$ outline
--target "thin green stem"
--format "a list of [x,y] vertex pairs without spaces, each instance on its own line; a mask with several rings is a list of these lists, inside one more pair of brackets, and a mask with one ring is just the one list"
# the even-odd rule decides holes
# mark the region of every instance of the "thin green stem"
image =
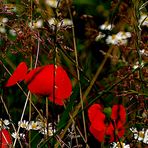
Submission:
[[[79,88],[80,100],[82,111],[84,108],[83,100],[82,91],[81,82],[80,77],[79,66],[78,57],[77,48],[75,34],[74,26],[73,25],[72,30],[73,40],[74,50],[76,65],[77,77],[79,85]],[[83,123],[84,128],[85,140],[87,144],[87,133],[86,128],[85,117],[84,110],[82,113]],[[73,22],[73,19],[70,8],[68,5],[68,0],[66,0],[67,5],[70,17],[70,18]]]

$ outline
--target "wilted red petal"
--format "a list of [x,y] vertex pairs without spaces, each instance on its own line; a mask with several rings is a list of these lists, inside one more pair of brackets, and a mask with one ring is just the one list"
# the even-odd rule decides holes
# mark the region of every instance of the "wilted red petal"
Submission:
[[112,111],[111,118],[113,120],[121,120],[124,124],[126,121],[126,111],[123,105],[115,105],[112,107]]
[[28,85],[28,88],[32,93],[40,95],[45,95],[49,96],[49,100],[53,101],[58,104],[61,105],[63,105],[63,99],[65,99],[69,97],[72,91],[72,85],[70,80],[67,74],[63,68],[59,66],[57,66],[57,67],[52,64],[51,65],[43,66],[44,67],[39,67],[35,69],[30,71],[27,75],[25,79],[25,81]]
[[21,62],[17,67],[13,74],[11,76],[8,80],[5,86],[8,87],[14,85],[18,82],[24,80],[27,73],[28,68],[27,67],[26,63],[25,62]]
[[99,117],[99,119],[104,121],[105,119],[105,115],[102,113],[103,109],[101,105],[99,104],[93,104],[88,110],[88,116],[90,121],[93,122],[94,119],[96,119],[96,117]]
[[11,137],[9,133],[6,129],[2,129],[0,132],[0,147],[3,148],[10,148],[8,147],[12,144],[12,140]]

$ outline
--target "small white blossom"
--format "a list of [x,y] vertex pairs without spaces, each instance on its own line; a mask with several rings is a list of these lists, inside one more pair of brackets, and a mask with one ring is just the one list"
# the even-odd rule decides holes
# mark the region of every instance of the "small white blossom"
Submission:
[[121,31],[116,34],[110,35],[109,35],[106,40],[107,45],[108,44],[119,45],[123,45],[127,44],[127,38],[130,38],[131,37],[131,33],[129,32],[125,32]]
[[22,128],[26,128],[24,129],[29,130],[29,122],[25,120],[21,121],[23,122],[19,121],[18,123],[18,127],[19,126]]
[[49,127],[48,130],[48,134],[47,132],[47,128],[41,129],[39,132],[45,135],[49,134],[47,135],[49,136],[54,136],[52,135],[56,132],[55,128],[53,131],[53,129]]
[[106,43],[109,44],[117,45],[118,44],[118,40],[117,40],[115,35],[109,35],[106,40]]
[[73,24],[73,23],[70,19],[66,18],[60,21],[59,21],[54,18],[50,18],[48,21],[49,24],[53,30],[54,30],[56,26],[58,30],[59,29],[62,27],[72,26]]
[[37,28],[41,28],[43,25],[43,21],[44,20],[40,19],[35,23],[35,27]]
[[16,134],[18,133],[15,132],[10,135],[15,139],[18,138],[16,139],[20,139],[20,136]]
[[8,22],[8,18],[2,18],[2,23],[4,23],[4,24]]
[[9,127],[10,121],[7,119],[4,120],[0,118],[0,130],[1,128],[8,129],[9,129]]
[[56,25],[59,27],[63,26],[62,27],[68,26],[72,26],[73,24],[73,22],[69,19],[66,18],[64,19]]
[[33,29],[36,28],[41,28],[43,25],[43,20],[42,19],[38,19],[40,20],[34,21],[31,23],[30,21],[29,26],[29,27]]
[[14,139],[18,138],[16,139],[25,139],[25,134],[21,133],[18,134],[18,137],[16,132],[12,133],[11,135]]
[[130,145],[128,144],[126,144],[122,142],[116,142],[118,143],[114,142],[113,141],[112,146],[109,147],[112,148],[121,148],[122,145],[122,148],[130,148]]
[[115,26],[111,24],[110,24],[107,22],[106,22],[100,26],[100,29],[103,30],[113,30],[111,29]]
[[7,126],[10,124],[10,121],[6,119],[2,122]]
[[41,125],[40,127],[38,120],[37,122],[31,121],[29,124],[29,130],[32,129],[33,130],[37,130],[41,129]]
[[119,40],[123,40],[131,37],[131,33],[129,32],[125,32],[121,31],[117,33],[116,36]]
[[148,52],[144,49],[143,49],[139,51],[141,55],[148,56]]
[[53,8],[57,8],[58,2],[57,0],[46,0],[45,3],[51,7]]
[[5,27],[1,26],[0,27],[0,32],[2,33],[6,33],[6,31]]
[[1,18],[0,23],[0,33],[6,33],[6,30],[5,26],[8,21],[8,18]]
[[[39,132],[42,134],[47,135],[47,123],[45,122],[43,122],[39,121],[39,124],[41,128],[40,128]],[[56,131],[54,126],[54,128],[53,130],[52,123],[48,123],[48,131],[48,136],[52,136]]]
[[141,131],[137,131],[137,129],[135,128],[131,128],[129,129],[133,132],[134,138],[135,139],[139,141],[141,141],[146,144],[148,144],[148,129],[144,129],[144,127]]

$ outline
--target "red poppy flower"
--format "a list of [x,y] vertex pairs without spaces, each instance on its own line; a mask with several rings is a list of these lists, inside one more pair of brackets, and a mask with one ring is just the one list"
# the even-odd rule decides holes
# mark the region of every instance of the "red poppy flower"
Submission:
[[21,62],[16,69],[7,82],[5,86],[8,87],[14,85],[18,82],[24,80],[25,77],[27,73],[27,69],[28,70],[27,66],[25,62]]
[[6,129],[2,129],[0,132],[0,147],[3,148],[9,148],[10,146],[11,144],[12,146],[12,141],[11,137],[9,133]]
[[39,95],[45,95],[49,96],[49,100],[55,102],[56,104],[63,105],[63,100],[68,98],[70,95],[72,91],[72,85],[70,80],[67,74],[63,68],[59,66],[54,66],[52,63],[51,65],[43,66],[44,67],[39,67],[30,71],[27,75],[25,79],[25,81],[28,85],[28,89],[33,93]]
[[121,105],[115,105],[112,107],[111,120],[111,121],[106,123],[105,120],[106,117],[104,113],[103,114],[103,109],[100,104],[95,104],[91,106],[88,111],[88,116],[91,123],[90,129],[89,129],[90,131],[96,139],[100,142],[104,141],[105,137],[105,136],[109,136],[109,142],[113,142],[118,140],[118,138],[121,138],[124,134],[125,129],[124,128],[124,124],[126,121],[126,113],[125,108]]
[[[48,96],[50,101],[51,101],[59,105],[63,105],[63,100],[67,99],[71,94],[72,90],[72,85],[70,80],[67,74],[64,69],[60,66],[54,66],[53,64],[35,68],[28,73],[27,72],[27,67],[25,63],[23,62],[19,64],[19,65],[10,78],[6,84],[6,86],[10,86],[15,84],[19,81],[25,79],[26,84],[28,85],[28,90],[29,88],[30,92],[38,95]],[[21,77],[20,75],[21,73]]]

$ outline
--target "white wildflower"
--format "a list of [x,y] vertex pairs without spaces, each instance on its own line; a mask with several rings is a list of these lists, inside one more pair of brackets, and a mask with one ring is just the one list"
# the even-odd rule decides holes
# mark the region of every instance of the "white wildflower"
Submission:
[[8,126],[10,123],[11,122],[7,119],[4,120],[0,118],[0,130],[1,128],[8,129],[9,129],[9,126]]
[[139,141],[142,141],[143,143],[148,144],[148,129],[144,129],[144,127],[141,131],[137,131],[137,129],[135,128],[131,128],[129,129],[133,132],[134,136],[134,140],[135,139]]
[[129,32],[125,32],[121,31],[117,33],[116,36],[118,39],[119,40],[123,40],[131,37],[131,33]]
[[29,130],[29,122],[25,120],[21,121],[23,122],[19,121],[18,123],[18,127],[19,126],[22,128],[26,128],[24,129]]
[[131,37],[131,33],[129,32],[125,32],[121,31],[116,34],[110,35],[109,35],[106,40],[107,45],[108,44],[119,45],[123,45],[127,44],[127,39]]
[[39,20],[31,22],[29,22],[29,27],[33,29],[37,28],[41,28],[43,25],[43,21],[44,20],[40,19]]
[[8,21],[8,18],[1,18],[0,23],[0,33],[6,33],[6,30],[5,26]]
[[52,135],[56,132],[55,128],[54,130],[50,127],[48,127],[48,134],[47,132],[47,128],[41,129],[39,132],[45,135],[49,134],[47,135],[49,136],[54,136]]
[[18,136],[16,132],[12,133],[11,135],[14,139],[18,138],[16,139],[25,139],[25,134],[21,133],[18,134]]
[[40,127],[38,120],[37,122],[31,121],[30,120],[29,126],[29,130],[32,129],[33,130],[37,130],[41,129],[41,125]]
[[51,7],[53,8],[57,8],[58,2],[57,0],[46,0],[45,3]]
[[49,25],[50,25],[53,26],[51,25],[55,26],[57,23],[57,22],[55,18],[50,18],[48,21]]
[[18,138],[16,139],[20,139],[20,136],[16,134],[18,133],[15,132],[10,135],[15,139]]
[[111,24],[110,24],[107,22],[106,22],[100,26],[100,29],[103,30],[113,30],[111,29],[115,26]]
[[148,52],[144,49],[140,50],[139,49],[140,54],[146,56],[148,56]]
[[109,44],[117,45],[118,44],[118,40],[116,39],[116,35],[109,35],[106,40],[106,43]]
[[10,124],[10,121],[6,119],[2,122],[7,126]]
[[54,30],[56,26],[58,30],[59,29],[62,27],[72,26],[73,24],[73,23],[70,19],[66,18],[60,21],[59,21],[54,18],[50,18],[48,21],[49,24],[53,30]]
[[62,27],[68,26],[72,26],[73,24],[73,22],[69,19],[66,18],[64,19],[56,25],[59,27],[63,26]]
[[41,128],[40,128],[39,132],[45,135],[49,134],[48,135],[48,136],[52,136],[56,131],[54,128],[53,130],[52,123],[48,123],[48,134],[47,131],[47,123],[45,122],[39,122],[40,127],[43,127]]
[[41,28],[43,25],[43,21],[44,20],[40,19],[35,23],[34,22],[34,26],[37,28]]
[[0,32],[2,33],[6,33],[6,31],[5,27],[1,26],[0,27]]
[[122,148],[130,148],[130,145],[128,144],[126,144],[122,142],[116,142],[118,143],[114,142],[113,141],[112,146],[109,147],[112,148],[121,148],[122,145]]
[[2,18],[2,23],[4,23],[4,24],[8,22],[8,18]]

